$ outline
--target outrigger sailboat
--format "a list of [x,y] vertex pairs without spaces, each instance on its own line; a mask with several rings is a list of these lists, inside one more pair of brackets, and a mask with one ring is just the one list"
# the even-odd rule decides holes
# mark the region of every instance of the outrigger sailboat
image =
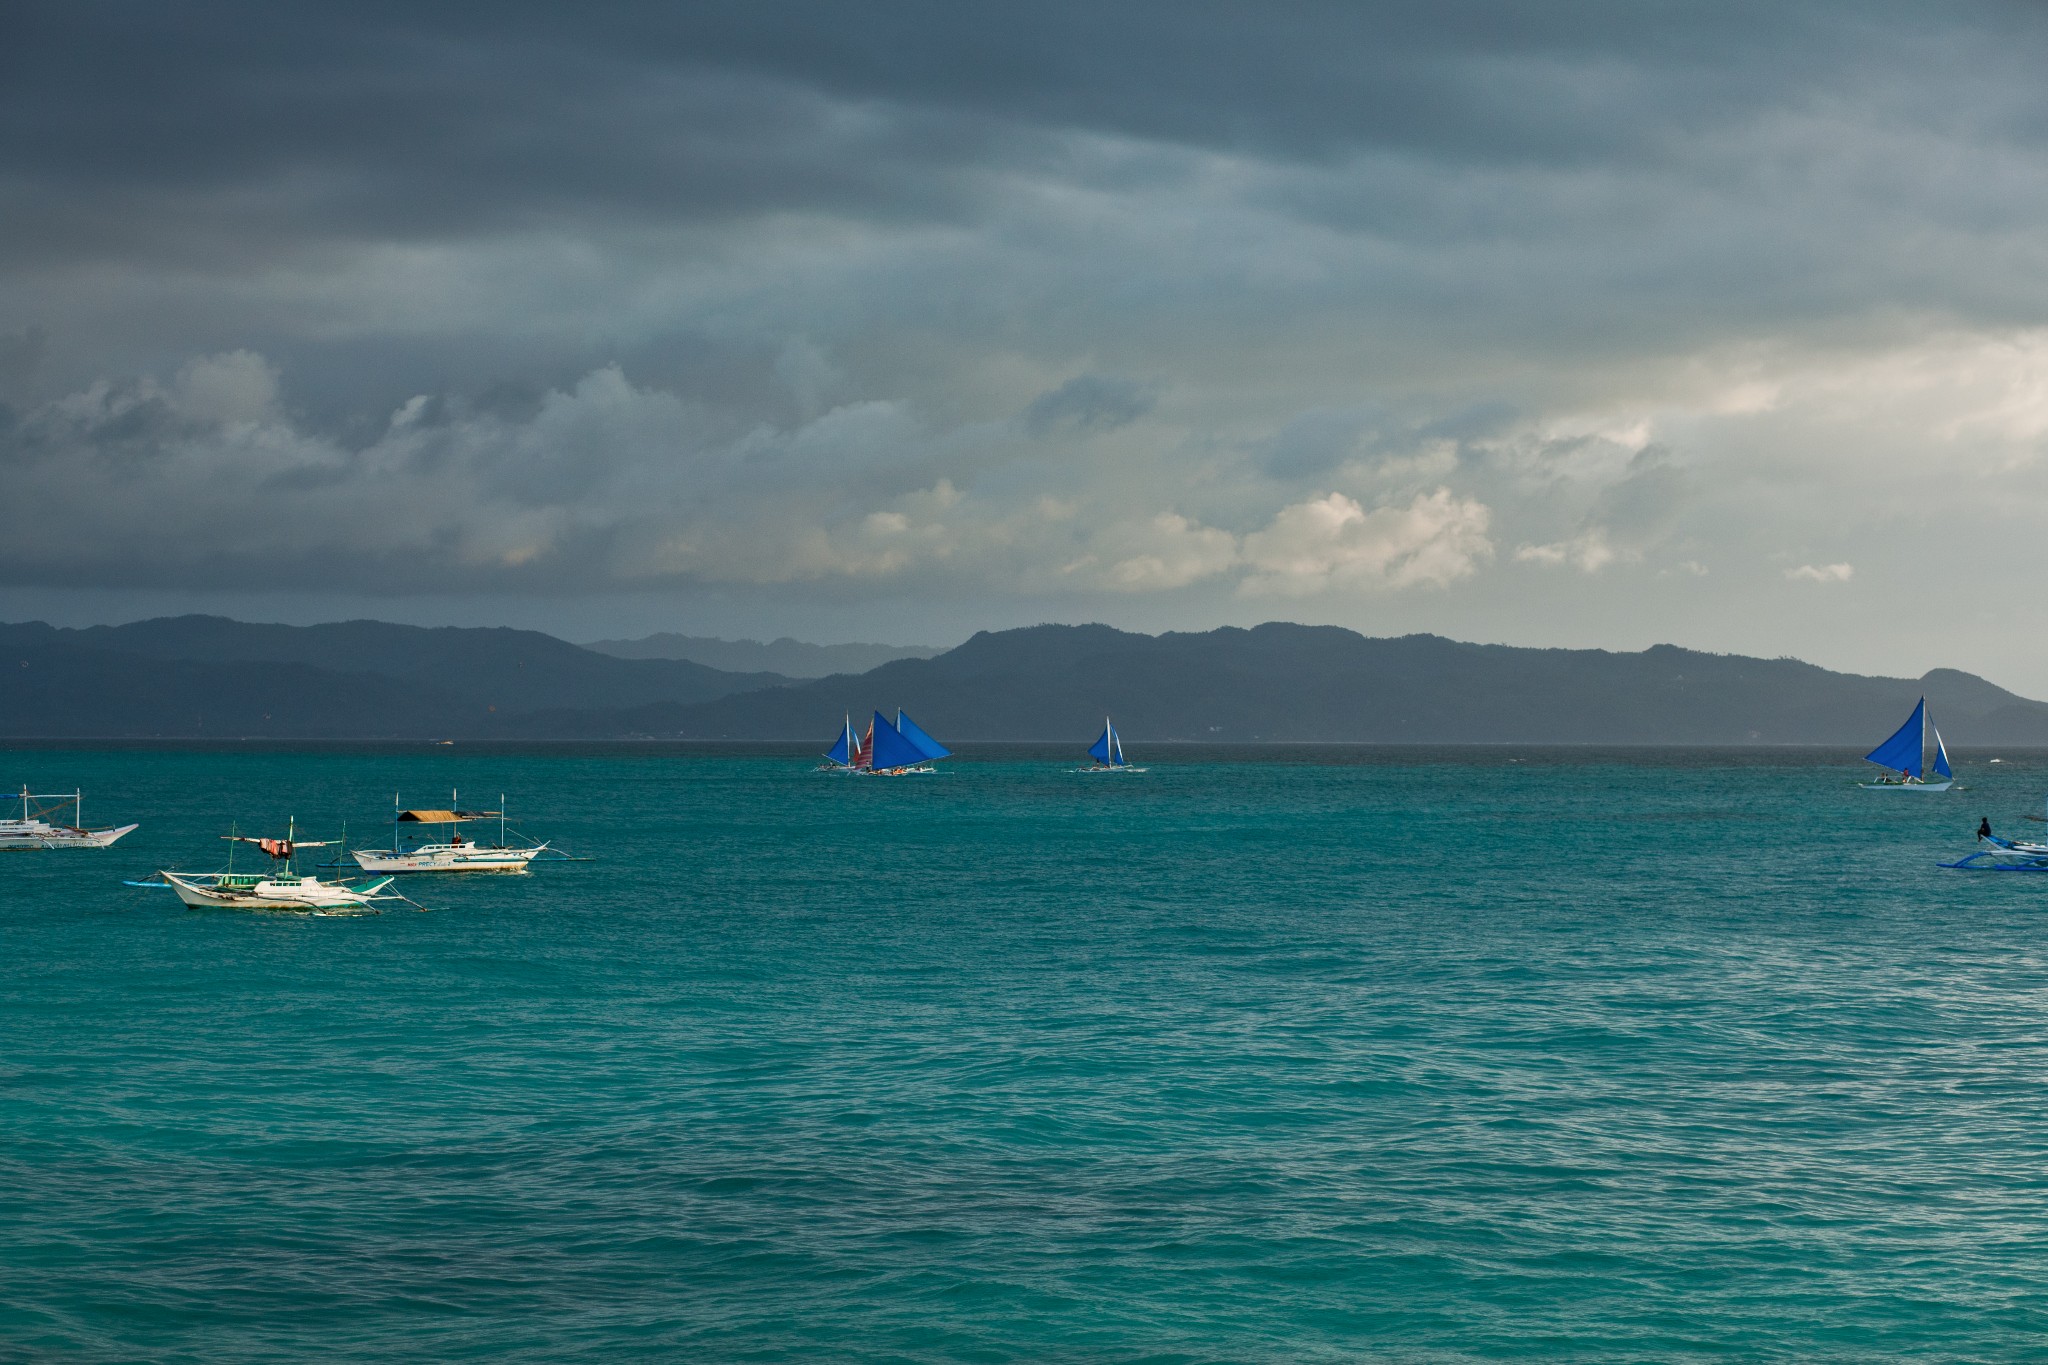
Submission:
[[1074,770],[1083,773],[1099,773],[1120,772],[1139,773],[1146,772],[1145,768],[1130,765],[1124,755],[1119,736],[1110,720],[1105,718],[1105,730],[1087,752],[1093,763],[1090,767]]
[[842,733],[824,756],[827,761],[819,770],[824,771],[851,773],[862,771],[869,766],[872,752],[873,724],[865,734],[857,739],[851,730],[850,712],[846,718]]
[[[21,806],[21,818],[0,820],[0,850],[13,851],[73,848],[105,848],[140,826],[134,823],[121,826],[87,829],[82,823],[82,791],[66,794],[33,794],[25,784],[19,795]],[[49,823],[44,817],[61,809],[62,804],[74,805],[74,821],[69,825]],[[31,802],[53,803],[32,810]]]
[[931,737],[899,708],[897,720],[893,723],[876,710],[865,735],[856,741],[848,718],[841,734],[827,753],[823,770],[881,776],[894,776],[934,772],[931,762],[951,756],[951,752]]
[[[1949,790],[1953,783],[1953,771],[1939,733],[1928,717],[1926,699],[1922,697],[1912,714],[1901,728],[1866,756],[1866,760],[1898,774],[1896,778],[1888,775],[1860,785],[1867,790],[1906,790],[1936,792]],[[1928,781],[1924,778],[1926,741],[1930,730],[1933,735],[1935,756],[1932,770],[1940,781]]]
[[[547,843],[510,845],[502,797],[500,810],[400,809],[396,793],[394,797],[393,847],[388,850],[348,850],[348,855],[365,871],[374,873],[469,872],[524,873],[532,860],[549,848]],[[460,828],[464,822],[492,817],[500,820],[500,838],[495,846],[464,837]],[[451,792],[451,807],[458,804]]]
[[[222,838],[230,841],[229,866],[223,871],[204,875],[159,870],[160,882],[131,883],[144,886],[169,886],[187,907],[280,911],[304,913],[361,913],[378,901],[409,900],[398,893],[382,894],[392,879],[388,877],[365,883],[326,882],[298,873],[295,860],[299,849],[329,846],[333,841],[302,841],[297,839],[294,819],[284,839],[255,838],[234,832]],[[237,873],[232,862],[236,843],[255,844],[272,859],[272,869],[261,873]]]

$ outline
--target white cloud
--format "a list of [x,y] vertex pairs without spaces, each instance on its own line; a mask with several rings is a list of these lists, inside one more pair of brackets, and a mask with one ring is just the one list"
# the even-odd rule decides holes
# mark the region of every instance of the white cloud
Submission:
[[1228,531],[1199,524],[1176,512],[1163,512],[1147,521],[1114,524],[1096,537],[1091,553],[1065,566],[1064,572],[1095,576],[1102,585],[1118,592],[1156,591],[1183,587],[1232,568],[1239,560],[1238,540]]
[[1787,571],[1786,576],[1789,580],[1819,583],[1844,583],[1850,581],[1855,573],[1852,564],[1841,562],[1823,565],[1802,565]]
[[1253,572],[1240,587],[1245,594],[1301,595],[1338,587],[1365,588],[1441,587],[1476,573],[1480,563],[1492,557],[1493,547],[1487,535],[1492,513],[1483,503],[1442,490],[1416,495],[1406,507],[1385,505],[1368,512],[1354,499],[1337,491],[1283,508],[1269,527],[1244,538],[1243,558]]
[[274,417],[278,391],[278,371],[264,357],[245,349],[193,359],[180,370],[172,390],[175,403],[184,416],[199,422],[230,423],[254,423]]
[[1587,573],[1595,573],[1615,561],[1621,555],[1610,543],[1604,528],[1594,527],[1568,540],[1540,545],[1525,545],[1518,548],[1514,556],[1517,561],[1552,566],[1568,564]]

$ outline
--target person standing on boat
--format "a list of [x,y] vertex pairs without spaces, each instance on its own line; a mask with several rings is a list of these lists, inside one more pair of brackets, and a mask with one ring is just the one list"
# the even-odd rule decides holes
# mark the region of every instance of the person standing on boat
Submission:
[[1987,816],[1980,819],[1980,824],[1977,834],[1980,840],[1992,838],[1992,829]]

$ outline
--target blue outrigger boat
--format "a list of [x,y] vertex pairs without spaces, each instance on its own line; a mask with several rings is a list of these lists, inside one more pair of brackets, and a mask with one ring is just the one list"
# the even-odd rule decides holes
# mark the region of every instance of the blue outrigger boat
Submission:
[[865,735],[856,740],[848,717],[841,734],[826,755],[824,770],[867,775],[893,776],[935,772],[931,762],[951,756],[951,751],[937,742],[899,708],[896,721],[892,723],[877,710]]
[[[1866,756],[1866,760],[1888,770],[1885,776],[1860,784],[1864,790],[1904,790],[1930,792],[1948,791],[1953,784],[1953,771],[1937,728],[1931,725],[1924,696],[1901,728]],[[1933,735],[1934,751],[1933,772],[1939,781],[1926,780],[1926,742],[1930,729]]]
[[1094,764],[1074,771],[1085,773],[1131,772],[1140,773],[1147,769],[1129,764],[1122,749],[1121,740],[1111,721],[1106,717],[1104,732],[1087,751]]

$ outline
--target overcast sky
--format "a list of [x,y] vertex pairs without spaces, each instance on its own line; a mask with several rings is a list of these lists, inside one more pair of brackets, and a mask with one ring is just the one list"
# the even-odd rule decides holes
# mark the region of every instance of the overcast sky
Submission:
[[0,30],[0,617],[84,623],[195,609],[292,622],[344,617],[537,626],[578,640],[651,631],[949,644],[980,628],[1087,619],[1151,631],[1286,619],[1513,643],[1638,648],[1661,641],[1903,675],[1951,664],[2048,697],[2048,9],[2022,4],[831,4],[114,4],[16,1]]

